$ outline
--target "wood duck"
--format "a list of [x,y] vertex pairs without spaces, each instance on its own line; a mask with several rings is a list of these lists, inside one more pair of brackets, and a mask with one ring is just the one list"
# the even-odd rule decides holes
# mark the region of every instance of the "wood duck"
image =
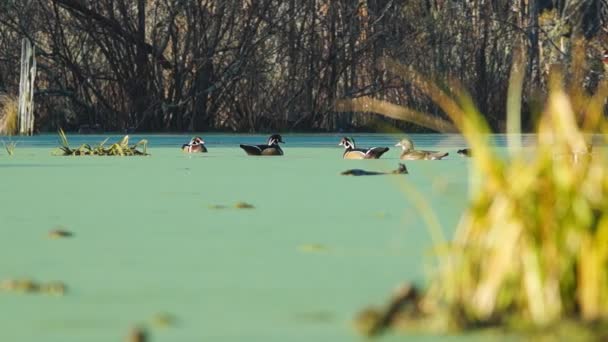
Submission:
[[390,149],[387,147],[375,147],[367,149],[362,149],[358,148],[357,149],[353,138],[343,137],[340,142],[338,146],[344,146],[345,150],[343,154],[343,159],[379,159],[383,154]]
[[463,148],[465,149],[460,149],[457,151],[457,155],[458,154],[465,157],[471,157],[471,153],[472,153],[470,148]]
[[400,159],[405,160],[439,160],[448,155],[448,152],[427,151],[421,150],[415,150],[413,142],[409,138],[404,138],[394,146],[400,146],[403,150],[400,156]]
[[602,57],[602,60],[605,66],[608,67],[608,50],[604,50]]
[[207,149],[204,144],[206,144],[205,143],[201,137],[195,137],[191,139],[189,143],[185,144],[182,145],[182,149],[184,152],[191,153],[200,153],[198,152],[206,153]]
[[277,134],[273,134],[273,135],[269,137],[267,144],[263,145],[247,145],[241,144],[240,146],[248,155],[252,155],[261,156],[259,155],[268,156],[276,156],[283,155],[283,152],[278,143],[284,143],[281,136]]

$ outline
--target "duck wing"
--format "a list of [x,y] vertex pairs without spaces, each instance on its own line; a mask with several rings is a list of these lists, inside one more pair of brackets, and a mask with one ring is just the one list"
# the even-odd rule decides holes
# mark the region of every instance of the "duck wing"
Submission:
[[262,150],[261,155],[276,156],[283,155],[283,152],[281,148],[277,145],[270,146],[268,145],[258,145]]
[[365,159],[365,156],[367,151],[362,149],[349,149],[344,151],[343,156],[344,159]]
[[401,160],[423,160],[427,159],[427,154],[422,151],[414,150],[411,151],[403,152],[400,157]]
[[261,155],[262,153],[263,148],[261,148],[265,145],[247,145],[241,144],[240,146],[247,154],[248,155]]
[[365,159],[376,159],[380,158],[383,154],[389,150],[389,148],[387,147],[375,147],[368,149],[365,153]]

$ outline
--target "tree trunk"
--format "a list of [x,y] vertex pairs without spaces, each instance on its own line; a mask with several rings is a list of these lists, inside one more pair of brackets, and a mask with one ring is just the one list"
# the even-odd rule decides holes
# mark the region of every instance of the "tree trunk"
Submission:
[[540,84],[539,50],[539,36],[538,19],[539,13],[538,0],[528,0],[528,10],[529,16],[528,21],[529,31],[528,35],[529,43],[528,49],[529,63],[529,69],[528,71],[532,88],[537,88]]
[[18,120],[19,132],[20,135],[33,135],[34,119],[33,113],[34,105],[33,99],[34,91],[34,85],[36,74],[36,70],[35,49],[29,39],[25,38],[22,41],[21,70],[19,92]]

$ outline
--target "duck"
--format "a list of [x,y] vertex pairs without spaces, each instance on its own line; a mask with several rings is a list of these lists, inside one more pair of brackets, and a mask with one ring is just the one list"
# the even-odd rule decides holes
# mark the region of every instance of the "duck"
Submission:
[[400,156],[400,159],[405,160],[439,160],[450,154],[446,152],[430,151],[419,150],[415,150],[413,142],[409,138],[404,138],[394,146],[400,146],[403,150]]
[[459,149],[456,153],[464,157],[471,157],[471,154],[472,152],[470,148],[465,148],[463,149]]
[[347,137],[343,137],[338,145],[344,147],[345,149],[343,156],[344,159],[379,159],[383,154],[390,149],[387,147],[374,147],[367,149],[356,148],[355,144],[354,139]]
[[206,153],[207,151],[204,140],[200,137],[195,137],[191,139],[189,143],[185,144],[182,145],[182,149],[184,152],[191,153]]
[[389,172],[385,172],[369,171],[361,169],[351,169],[344,171],[340,173],[341,175],[362,176],[380,175],[403,174],[407,174],[409,173],[404,163],[399,163],[399,164],[398,168]]
[[267,144],[263,145],[247,145],[241,144],[240,146],[248,155],[263,156],[279,156],[284,154],[283,151],[279,145],[279,143],[284,143],[280,134],[274,134],[269,137]]

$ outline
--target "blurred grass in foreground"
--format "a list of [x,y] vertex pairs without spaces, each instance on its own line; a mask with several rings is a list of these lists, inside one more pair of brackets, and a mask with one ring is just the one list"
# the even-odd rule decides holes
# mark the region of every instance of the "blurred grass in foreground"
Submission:
[[[489,127],[469,96],[460,91],[461,87],[451,84],[442,88],[416,72],[391,60],[382,61],[383,67],[411,82],[438,104],[465,138],[472,150],[472,174],[480,176],[481,184],[471,195],[470,204],[461,217],[453,241],[437,247],[439,264],[431,279],[429,288],[418,295],[414,290],[397,295],[383,312],[365,310],[359,315],[357,323],[361,331],[367,334],[375,334],[390,326],[420,327],[435,330],[446,330],[488,326],[546,328],[565,321],[573,323],[593,336],[608,316],[608,174],[604,153],[591,154],[590,134],[606,133],[608,126],[603,114],[608,87],[604,79],[592,95],[585,92],[580,82],[584,63],[583,49],[575,49],[571,76],[572,84],[564,85],[562,72],[556,68],[552,71],[548,95],[537,125],[537,145],[533,155],[523,155],[519,143],[509,142],[509,156],[507,160],[494,153],[488,141]],[[515,58],[508,98],[508,130],[512,133],[519,133],[520,102],[523,82],[521,59]],[[353,101],[345,100],[338,103],[338,110],[364,110],[419,123],[419,116],[415,112],[364,100]],[[433,122],[434,126],[450,127],[445,123]]]

